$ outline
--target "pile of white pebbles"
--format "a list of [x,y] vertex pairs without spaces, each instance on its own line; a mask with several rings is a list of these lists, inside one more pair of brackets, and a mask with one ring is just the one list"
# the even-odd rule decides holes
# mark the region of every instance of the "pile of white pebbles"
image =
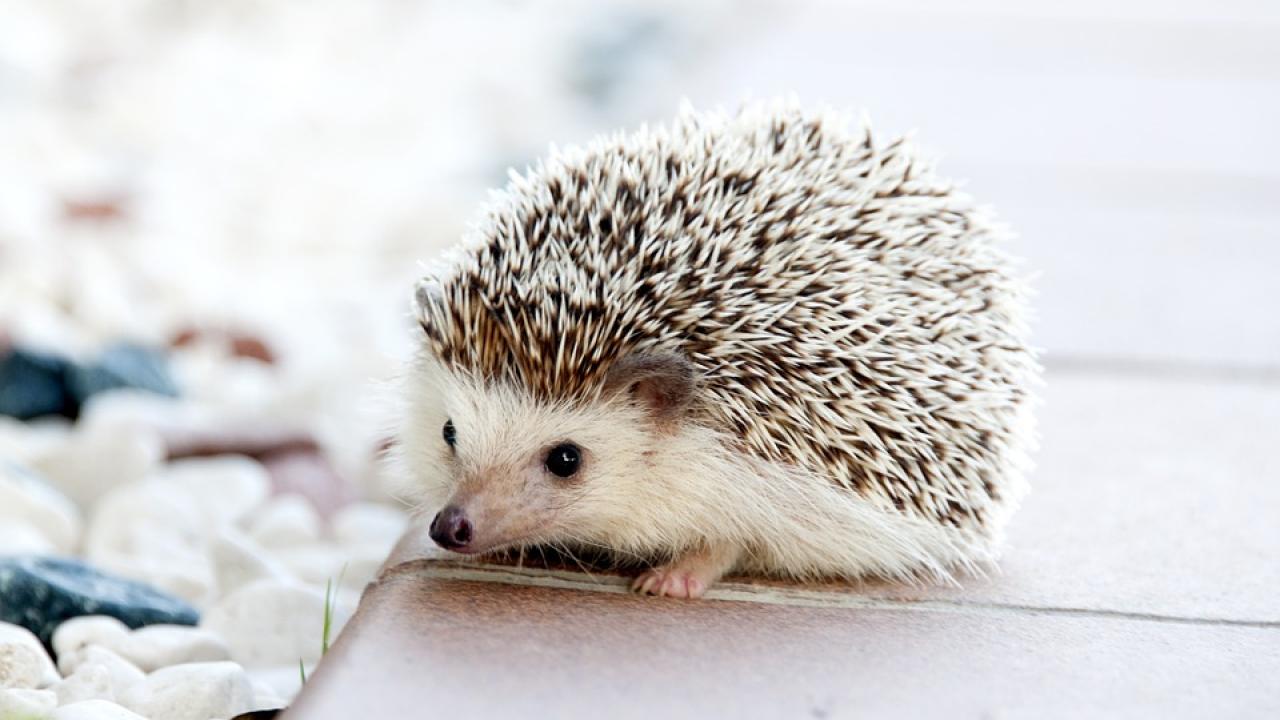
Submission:
[[[181,600],[200,612],[198,626],[150,625],[133,631],[113,617],[91,614],[62,622],[51,635],[55,661],[33,633],[17,625],[0,622],[0,717],[7,720],[144,718],[170,720],[230,718],[247,711],[285,707],[321,658],[326,613],[333,640],[407,523],[407,509],[385,495],[373,502],[368,477],[344,478],[336,500],[333,486],[283,488],[263,464],[247,456],[229,453],[170,460],[176,437],[217,439],[218,433],[243,434],[246,427],[270,428],[271,406],[288,400],[283,370],[198,344],[172,351],[171,361],[178,383],[189,391],[175,398],[132,390],[115,390],[91,397],[76,422],[55,418],[23,422],[0,416],[0,557],[75,557],[97,571],[135,580]],[[249,410],[236,399],[235,373],[253,375],[252,385],[261,396]],[[380,469],[376,446],[368,448],[364,472],[375,476]],[[359,463],[340,463],[347,475],[360,474]],[[0,604],[17,602],[0,591]],[[313,453],[322,458],[327,450],[322,443]]]

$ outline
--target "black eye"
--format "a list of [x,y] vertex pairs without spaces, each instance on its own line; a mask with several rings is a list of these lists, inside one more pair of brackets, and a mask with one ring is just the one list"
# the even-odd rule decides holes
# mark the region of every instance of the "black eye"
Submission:
[[455,446],[456,442],[456,430],[451,420],[447,420],[442,429],[442,436],[445,442],[451,447]]
[[573,444],[561,444],[551,449],[545,460],[545,466],[550,473],[562,478],[572,477],[577,471],[581,461],[580,449]]

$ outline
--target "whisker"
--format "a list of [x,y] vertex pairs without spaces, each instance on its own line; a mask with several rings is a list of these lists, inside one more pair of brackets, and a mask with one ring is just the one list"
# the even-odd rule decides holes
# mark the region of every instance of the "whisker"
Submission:
[[580,570],[592,580],[596,580],[595,576],[587,568],[567,546],[559,542],[553,542],[552,546],[557,549],[562,553],[566,555],[577,564]]

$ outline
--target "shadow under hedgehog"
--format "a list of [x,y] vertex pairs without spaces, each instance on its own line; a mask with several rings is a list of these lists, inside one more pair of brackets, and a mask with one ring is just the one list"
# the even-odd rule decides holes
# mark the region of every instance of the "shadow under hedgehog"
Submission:
[[400,450],[428,512],[438,511],[429,532],[441,547],[467,554],[538,545],[590,549],[647,565],[633,588],[656,595],[697,598],[728,571],[800,578],[880,576],[892,579],[950,581],[958,573],[979,571],[993,560],[1006,520],[1024,492],[1023,475],[1034,436],[1031,396],[1041,370],[1027,342],[1027,291],[1015,264],[996,246],[1003,233],[988,215],[931,170],[903,139],[879,143],[864,124],[851,132],[842,117],[772,103],[749,107],[733,116],[684,111],[671,126],[611,137],[561,152],[511,181],[439,273],[421,282],[415,297],[425,344],[410,370],[409,410]]

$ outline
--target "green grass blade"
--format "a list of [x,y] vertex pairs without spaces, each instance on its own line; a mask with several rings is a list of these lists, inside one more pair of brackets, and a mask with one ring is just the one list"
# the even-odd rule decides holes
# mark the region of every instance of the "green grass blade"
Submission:
[[322,656],[327,654],[330,644],[330,638],[332,626],[333,609],[333,583],[331,578],[326,583],[322,637]]
[[328,653],[331,643],[332,625],[336,604],[336,594],[335,585],[340,586],[347,567],[345,562],[339,573],[336,584],[331,577],[326,583],[322,637],[322,656]]

